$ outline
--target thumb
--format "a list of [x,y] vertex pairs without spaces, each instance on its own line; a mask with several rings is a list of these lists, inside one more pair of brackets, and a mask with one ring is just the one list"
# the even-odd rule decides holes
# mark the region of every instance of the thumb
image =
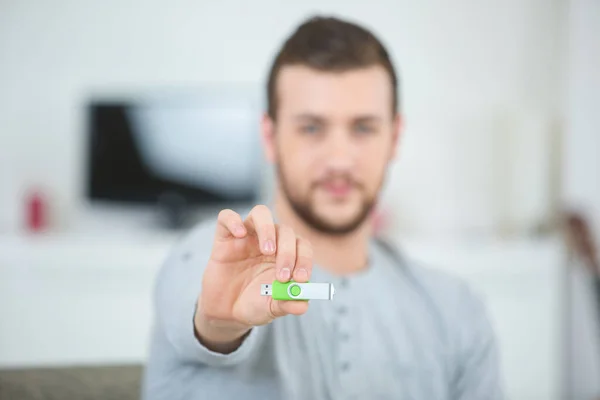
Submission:
[[277,318],[285,316],[289,314],[294,315],[301,315],[305,313],[308,309],[308,301],[282,300],[275,300],[271,299],[270,304],[270,312],[273,318]]

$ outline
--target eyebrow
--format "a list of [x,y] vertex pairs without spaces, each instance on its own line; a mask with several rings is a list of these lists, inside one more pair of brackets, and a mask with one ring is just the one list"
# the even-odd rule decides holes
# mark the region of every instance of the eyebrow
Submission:
[[[366,114],[368,115],[360,115],[352,119],[352,123],[374,123],[379,122],[383,119],[376,115]],[[295,115],[295,119],[299,121],[317,121],[323,123],[327,120],[324,117],[316,114],[303,113],[296,116]]]
[[326,119],[321,116],[314,114],[303,113],[296,116],[295,117],[296,120],[301,122],[304,121],[310,120],[311,121],[315,121],[324,122],[325,120]]
[[378,116],[374,115],[362,115],[364,116],[359,116],[353,119],[356,124],[357,122],[364,123],[377,123],[382,121],[382,118]]

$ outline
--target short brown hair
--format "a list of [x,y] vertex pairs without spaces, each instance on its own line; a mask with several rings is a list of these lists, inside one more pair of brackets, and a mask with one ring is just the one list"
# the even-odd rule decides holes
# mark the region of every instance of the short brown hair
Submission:
[[269,73],[267,87],[267,110],[270,117],[275,119],[277,112],[277,102],[276,84],[278,73],[284,65],[302,65],[322,71],[335,72],[340,72],[377,65],[381,65],[390,75],[393,92],[393,101],[392,108],[395,114],[399,104],[398,93],[398,78],[386,48],[375,35],[366,29],[356,24],[332,17],[312,17],[301,24],[285,42],[275,58]]

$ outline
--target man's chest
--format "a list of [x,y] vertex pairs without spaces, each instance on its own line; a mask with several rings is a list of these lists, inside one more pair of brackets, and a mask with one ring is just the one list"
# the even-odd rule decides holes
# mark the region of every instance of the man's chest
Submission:
[[306,315],[286,321],[283,329],[288,331],[284,336],[290,340],[290,346],[297,345],[303,352],[288,352],[289,367],[299,372],[309,368],[314,371],[303,374],[306,383],[310,382],[330,399],[423,399],[445,399],[450,397],[448,392],[450,376],[447,349],[433,321],[420,310],[422,306],[391,290],[383,285],[378,292],[362,292],[356,288],[341,289],[333,302],[314,302]]

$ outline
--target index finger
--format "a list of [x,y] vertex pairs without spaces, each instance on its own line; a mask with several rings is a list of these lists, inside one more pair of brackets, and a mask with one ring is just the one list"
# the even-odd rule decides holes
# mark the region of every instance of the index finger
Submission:
[[225,239],[233,237],[237,237],[238,238],[243,237],[246,233],[246,229],[243,224],[243,222],[239,214],[230,209],[223,209],[219,214],[217,219],[216,234],[216,239]]
[[245,224],[250,231],[254,231],[257,235],[261,252],[265,255],[273,255],[276,250],[276,231],[271,211],[264,205],[254,206],[245,222]]

